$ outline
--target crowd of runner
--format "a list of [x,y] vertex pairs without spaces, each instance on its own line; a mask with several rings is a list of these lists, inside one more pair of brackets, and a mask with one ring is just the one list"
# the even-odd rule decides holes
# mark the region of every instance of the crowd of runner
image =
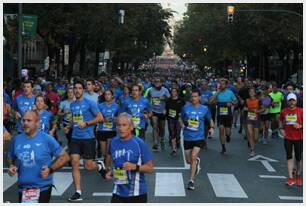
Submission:
[[[10,145],[7,151],[8,173],[13,176],[18,172],[19,202],[49,202],[52,189],[52,173],[67,164],[71,165],[75,192],[68,200],[74,202],[82,200],[80,165],[80,159],[84,159],[84,169],[98,172],[103,178],[114,181],[112,202],[147,202],[147,192],[144,173],[151,173],[154,169],[150,148],[155,152],[166,149],[169,143],[169,156],[177,157],[177,148],[184,147],[186,161],[190,166],[190,179],[187,184],[187,189],[195,190],[195,179],[201,168],[199,154],[202,149],[207,149],[207,138],[214,138],[215,130],[219,129],[220,149],[221,156],[227,153],[226,145],[231,143],[232,135],[232,127],[239,128],[239,133],[243,133],[248,143],[250,157],[256,156],[256,144],[270,144],[272,139],[284,138],[284,154],[287,158],[288,174],[287,185],[302,185],[301,175],[302,163],[303,87],[289,82],[283,85],[258,79],[254,80],[243,78],[232,79],[203,77],[197,74],[188,74],[177,71],[158,70],[154,72],[142,72],[138,74],[112,75],[102,75],[98,78],[74,77],[68,80],[59,78],[54,81],[41,77],[18,80],[8,80],[4,83],[3,102],[3,128],[4,140],[10,140]],[[64,131],[68,144],[68,151],[64,149],[59,137],[60,131]],[[152,136],[147,135],[148,127],[152,127]],[[148,143],[152,137],[153,145]]]

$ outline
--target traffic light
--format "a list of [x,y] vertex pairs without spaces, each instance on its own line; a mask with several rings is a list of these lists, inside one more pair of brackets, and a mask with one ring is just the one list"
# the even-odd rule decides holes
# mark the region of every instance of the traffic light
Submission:
[[228,18],[228,22],[233,22],[234,14],[235,7],[233,6],[228,6],[227,8]]

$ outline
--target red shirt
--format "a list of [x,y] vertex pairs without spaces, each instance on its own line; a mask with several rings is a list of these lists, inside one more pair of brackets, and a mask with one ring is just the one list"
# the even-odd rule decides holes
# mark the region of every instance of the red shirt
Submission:
[[292,140],[302,140],[303,138],[303,129],[297,129],[292,126],[296,123],[303,125],[303,112],[302,108],[297,107],[294,109],[286,108],[282,110],[280,116],[280,120],[283,124],[284,129],[285,133],[285,139]]
[[45,96],[47,96],[49,99],[51,103],[51,108],[48,109],[55,115],[57,114],[58,108],[58,107],[60,100],[59,96],[53,91],[49,92],[51,93],[46,93]]

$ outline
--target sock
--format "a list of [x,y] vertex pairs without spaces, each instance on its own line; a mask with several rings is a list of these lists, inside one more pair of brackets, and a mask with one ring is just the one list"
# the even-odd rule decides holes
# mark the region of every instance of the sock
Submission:
[[190,182],[194,183],[195,182],[191,179],[190,178]]
[[81,190],[77,190],[75,191],[81,195]]

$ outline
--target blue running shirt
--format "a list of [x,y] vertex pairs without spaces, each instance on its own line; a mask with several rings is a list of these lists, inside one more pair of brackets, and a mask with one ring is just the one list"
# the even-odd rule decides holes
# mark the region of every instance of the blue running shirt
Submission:
[[110,105],[109,105],[105,102],[99,104],[98,107],[105,121],[106,122],[100,123],[98,125],[98,131],[116,131],[115,123],[114,118],[118,116],[119,108],[118,104],[114,102]]
[[139,165],[139,166],[145,164],[149,161],[152,160],[152,156],[147,146],[141,138],[134,136],[130,139],[125,141],[123,141],[118,135],[111,140],[109,147],[109,153],[111,156],[113,163],[113,167],[117,172],[121,171],[124,177],[124,181],[120,181],[116,178],[117,176],[115,171],[113,171],[114,182],[113,193],[118,195],[124,197],[138,196],[147,193],[147,188],[144,173],[140,173],[135,171],[127,171],[122,169],[124,162],[130,162]]

